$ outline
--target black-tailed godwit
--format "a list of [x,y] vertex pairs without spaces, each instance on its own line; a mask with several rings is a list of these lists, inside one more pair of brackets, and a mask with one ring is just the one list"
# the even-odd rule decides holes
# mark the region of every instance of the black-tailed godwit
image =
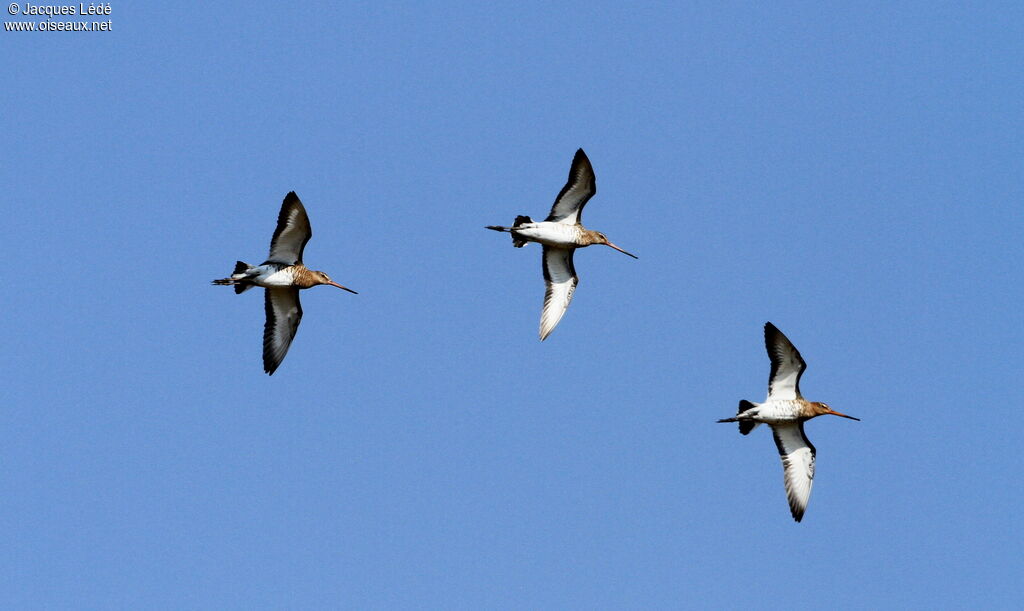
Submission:
[[302,318],[302,310],[299,297],[299,290],[319,285],[330,285],[353,293],[357,292],[332,281],[326,273],[309,269],[302,263],[303,249],[313,234],[305,208],[295,193],[290,191],[284,199],[271,243],[269,258],[257,267],[238,261],[231,277],[211,281],[216,285],[233,285],[237,295],[255,286],[264,287],[266,317],[263,346],[264,371],[271,375],[276,371],[287,353]]
[[771,427],[784,469],[784,481],[791,514],[796,521],[800,522],[807,507],[813,482],[816,450],[805,435],[803,422],[821,415],[833,415],[854,420],[860,419],[834,411],[826,403],[806,401],[799,391],[799,382],[806,365],[799,352],[783,333],[768,321],[764,329],[766,348],[771,361],[768,396],[764,403],[757,404],[744,400],[740,400],[737,417],[718,420],[718,422],[738,422],[740,433],[746,435],[760,424],[765,423]]
[[584,228],[581,222],[582,211],[587,202],[596,192],[596,178],[591,164],[583,150],[579,149],[574,156],[567,182],[558,195],[547,218],[542,222],[535,222],[528,216],[517,216],[512,227],[490,226],[485,227],[496,231],[511,232],[514,247],[522,247],[528,242],[537,242],[543,245],[542,266],[546,289],[540,324],[539,334],[542,341],[547,338],[562,318],[572,299],[578,280],[573,263],[573,254],[576,249],[595,244],[606,245],[633,258],[637,257],[610,242],[604,234]]

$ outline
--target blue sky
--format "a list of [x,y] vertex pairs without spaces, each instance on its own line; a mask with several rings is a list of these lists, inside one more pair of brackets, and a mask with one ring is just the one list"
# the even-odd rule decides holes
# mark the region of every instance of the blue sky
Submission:
[[[431,3],[222,3],[222,7],[112,1],[112,32],[0,32],[6,256],[4,386],[0,444],[1,607],[8,608],[349,608],[1012,607],[1022,599],[1019,401],[1022,394],[1023,11],[1017,2],[966,8],[934,3],[787,4]],[[823,417],[806,425],[818,452],[815,489],[803,524],[789,518],[778,455],[766,430],[746,437],[714,420],[733,414],[738,399],[762,400],[769,370],[760,328],[769,319],[791,338],[809,364],[801,390],[862,422]],[[208,285],[240,260],[262,261],[283,195],[292,189],[305,203],[315,229],[305,259],[360,295],[320,287],[303,293],[304,322],[283,366],[269,379],[260,364],[263,298]],[[483,226],[546,214],[578,146],[587,150],[599,187],[584,220],[640,259],[597,247],[577,252],[580,286],[568,314],[546,343],[536,339],[543,288],[537,245],[519,249]]]

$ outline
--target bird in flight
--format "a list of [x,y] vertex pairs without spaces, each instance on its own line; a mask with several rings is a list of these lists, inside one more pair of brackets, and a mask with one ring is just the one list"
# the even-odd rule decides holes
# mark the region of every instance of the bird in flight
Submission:
[[738,422],[740,434],[746,435],[763,422],[771,427],[784,470],[784,482],[791,514],[795,521],[800,522],[807,507],[813,482],[816,450],[804,433],[804,422],[821,415],[832,415],[859,421],[859,419],[833,410],[825,403],[806,401],[799,391],[799,380],[807,366],[798,351],[788,338],[769,321],[764,328],[765,342],[771,365],[767,400],[759,405],[742,399],[739,403],[737,416],[719,420],[717,422]]
[[265,372],[270,376],[277,370],[287,353],[303,315],[298,291],[320,285],[330,285],[352,293],[356,292],[335,282],[325,273],[308,269],[302,262],[303,250],[313,234],[305,208],[295,193],[290,191],[284,199],[279,215],[277,226],[272,238],[268,259],[256,267],[240,261],[236,262],[233,274],[227,278],[212,280],[213,285],[232,285],[237,295],[255,286],[265,287],[265,306],[266,316],[263,345],[263,360]]
[[539,336],[542,341],[547,338],[562,318],[572,299],[578,280],[573,261],[575,249],[595,244],[605,245],[636,259],[637,257],[610,242],[604,234],[584,228],[581,221],[583,208],[596,191],[596,179],[592,165],[583,150],[579,149],[574,156],[567,182],[558,195],[547,218],[541,222],[535,222],[528,216],[517,216],[512,227],[496,226],[486,226],[492,230],[511,233],[513,246],[519,248],[530,242],[538,242],[543,246],[542,265],[546,288],[540,323]]

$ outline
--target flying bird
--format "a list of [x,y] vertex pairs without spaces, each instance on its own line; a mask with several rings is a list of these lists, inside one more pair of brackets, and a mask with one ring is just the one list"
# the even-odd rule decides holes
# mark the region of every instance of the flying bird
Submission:
[[746,435],[763,422],[772,428],[774,439],[784,467],[784,481],[791,514],[795,521],[800,522],[807,507],[813,482],[816,449],[806,437],[803,422],[816,417],[828,414],[859,421],[859,419],[833,410],[825,403],[806,401],[799,391],[799,381],[806,367],[806,363],[789,339],[769,321],[764,328],[766,348],[771,361],[768,396],[764,403],[757,404],[744,400],[739,401],[737,417],[722,419],[717,422],[738,422],[740,434]]
[[313,234],[305,208],[295,193],[290,191],[284,199],[279,215],[277,226],[272,238],[268,259],[256,267],[241,261],[236,262],[233,274],[228,278],[213,280],[212,285],[232,285],[237,295],[255,286],[264,287],[266,319],[264,331],[263,350],[264,371],[271,376],[280,365],[288,351],[302,317],[299,291],[319,285],[330,285],[352,293],[357,292],[335,282],[325,273],[308,269],[302,262],[303,250]]
[[540,323],[539,336],[542,341],[547,338],[562,318],[572,298],[579,280],[572,261],[575,249],[595,244],[605,245],[636,259],[636,256],[611,243],[603,233],[586,229],[581,222],[583,208],[596,191],[596,179],[591,163],[583,150],[579,149],[575,154],[569,173],[568,180],[557,197],[547,218],[541,222],[535,222],[528,216],[517,216],[512,227],[490,226],[485,228],[497,231],[510,232],[514,247],[522,247],[528,242],[537,242],[543,245],[542,266],[546,289]]

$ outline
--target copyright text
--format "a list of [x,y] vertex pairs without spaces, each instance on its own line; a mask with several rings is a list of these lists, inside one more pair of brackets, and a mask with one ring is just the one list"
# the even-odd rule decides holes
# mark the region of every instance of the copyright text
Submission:
[[113,14],[111,2],[98,2],[67,4],[38,4],[11,2],[7,8],[8,15],[15,16],[36,17],[39,21],[7,21],[3,23],[5,31],[112,31],[112,20],[98,21],[71,21],[60,19],[66,16],[81,16],[90,17],[109,16]]

